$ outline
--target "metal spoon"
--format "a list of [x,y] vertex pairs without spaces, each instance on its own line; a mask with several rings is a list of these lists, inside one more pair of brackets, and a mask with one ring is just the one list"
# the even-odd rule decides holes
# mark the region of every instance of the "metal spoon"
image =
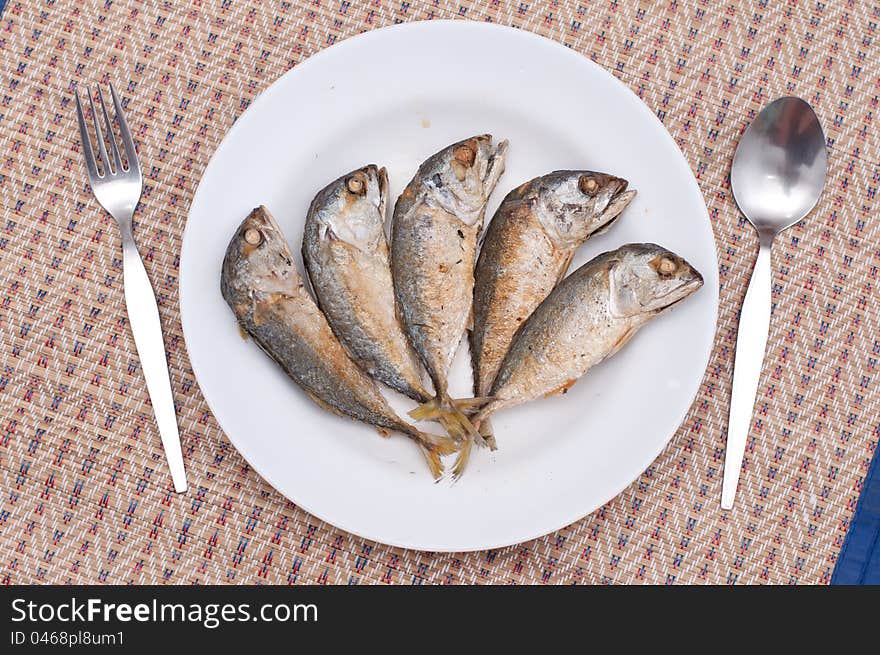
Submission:
[[771,248],[776,235],[804,218],[816,204],[824,185],[827,163],[824,134],[816,115],[808,103],[798,97],[781,97],[765,107],[747,129],[736,150],[731,171],[731,189],[737,205],[758,233],[760,248],[740,314],[730,409],[721,505],[722,509],[732,509],[753,412],[769,328],[771,309]]

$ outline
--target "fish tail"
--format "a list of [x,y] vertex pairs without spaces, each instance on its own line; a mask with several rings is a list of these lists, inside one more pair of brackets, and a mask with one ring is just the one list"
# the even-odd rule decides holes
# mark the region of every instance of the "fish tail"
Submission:
[[439,398],[435,397],[425,402],[408,412],[409,416],[415,420],[421,421],[428,420],[437,420],[440,415],[440,405]]
[[490,419],[487,417],[481,421],[477,427],[486,444],[491,451],[497,450],[497,443],[495,437],[493,428]]
[[[436,420],[447,411],[442,408],[438,398],[435,397],[425,402],[423,402],[417,407],[409,412],[409,416],[416,420]],[[495,398],[491,396],[463,398],[455,399],[450,398],[446,401],[465,415],[473,414]]]
[[453,480],[458,480],[461,476],[467,466],[472,448],[473,443],[473,439],[467,438],[458,453],[452,469],[452,474]]
[[495,411],[495,402],[490,402],[481,408],[471,416],[472,423],[476,425],[482,425]]
[[433,420],[436,420],[443,428],[446,433],[459,444],[467,437],[466,433],[462,428],[460,423],[445,410],[439,410]]
[[436,481],[440,480],[444,472],[444,468],[438,453],[423,443],[419,443],[420,448],[430,470],[432,475]]
[[[447,396],[446,400],[451,412],[464,431],[464,439],[453,467],[453,480],[459,479],[463,473],[469,461],[470,455],[474,444],[494,450],[496,446],[494,438],[490,431],[488,442],[480,429],[480,421],[475,419],[483,413],[483,407],[491,404],[494,398],[476,398],[463,401],[454,401]],[[466,405],[473,414],[475,409],[475,418],[469,418],[460,410]]]
[[487,447],[492,451],[497,450],[497,444],[491,423],[488,417],[478,421],[471,418],[471,422],[478,431],[478,437],[476,438],[467,433],[465,440],[460,449],[452,470],[453,478],[455,481],[462,475],[468,463],[472,448],[475,442],[482,447]]
[[488,403],[485,404],[470,417],[470,422],[477,427],[480,437],[477,441],[480,445],[486,446],[493,450],[498,449],[494,435],[494,431],[489,418],[501,406],[496,398],[490,398]]
[[494,396],[484,396],[465,399],[453,399],[453,403],[466,415],[470,418],[471,422],[478,431],[482,439],[481,446],[487,446],[492,450],[497,450],[497,444],[494,435],[494,430],[488,418],[484,420],[478,425],[474,420],[474,415],[478,413],[480,409],[494,400]]
[[435,479],[440,479],[444,471],[444,467],[440,459],[441,456],[452,454],[459,450],[459,444],[457,440],[445,435],[437,435],[421,431],[407,425],[406,433],[418,444]]
[[481,445],[485,445],[483,438],[473,423],[460,408],[458,401],[453,400],[446,394],[444,394],[442,403],[444,416],[445,420],[456,426],[466,439],[474,440]]
[[455,399],[450,399],[451,403],[466,415],[470,415],[475,413],[494,399],[494,396],[481,396],[483,397],[478,397]]
[[466,415],[473,413],[492,399],[490,398],[451,399],[447,396],[441,401],[440,397],[436,397],[420,405],[408,413],[411,418],[418,421],[432,420],[440,423],[449,436],[459,441],[463,440],[469,436],[483,445],[483,440]]
[[419,431],[416,431],[415,437],[419,443],[441,456],[451,454],[455,452],[459,449],[459,444],[457,440],[447,435],[437,435]]

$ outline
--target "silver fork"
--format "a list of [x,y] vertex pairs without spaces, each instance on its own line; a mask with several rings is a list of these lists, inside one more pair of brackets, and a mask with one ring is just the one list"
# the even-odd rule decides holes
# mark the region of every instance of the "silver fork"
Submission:
[[[128,316],[160,435],[176,492],[183,493],[188,489],[171,387],[157,302],[146,271],[133,238],[132,227],[133,214],[142,192],[142,177],[132,137],[113,86],[110,83],[110,91],[127,163],[127,169],[123,164],[102,94],[97,88],[101,117],[96,111],[91,92],[86,91],[95,127],[95,131],[102,171],[98,169],[78,90],[75,90],[77,115],[83,152],[90,185],[99,204],[116,219],[122,239],[124,295]],[[113,158],[112,165],[106,148],[104,134],[101,127],[102,116]]]

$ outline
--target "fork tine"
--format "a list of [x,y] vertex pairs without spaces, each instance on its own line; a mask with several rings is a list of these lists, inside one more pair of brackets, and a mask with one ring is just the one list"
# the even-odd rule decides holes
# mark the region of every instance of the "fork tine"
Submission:
[[[105,124],[108,139],[110,143],[114,160],[114,165],[116,173],[122,172],[122,164],[111,122],[103,98],[103,91],[102,93],[99,86],[98,89],[98,96],[99,104],[101,108]],[[96,122],[98,119],[96,116]]]
[[78,91],[78,88],[74,88],[78,123],[79,127],[81,143],[90,183],[94,184],[94,181],[100,177],[96,165],[94,154],[85,121],[84,113],[82,107]]
[[109,157],[107,152],[103,135],[100,125],[100,117],[96,111],[91,92],[87,91],[87,94],[91,110],[96,132],[96,136],[98,143],[100,156],[105,175],[113,175],[113,171],[110,166],[109,161]]
[[140,175],[139,163],[134,143],[132,139],[130,130],[124,115],[118,98],[111,81],[109,85],[123,144],[128,162],[129,169]]

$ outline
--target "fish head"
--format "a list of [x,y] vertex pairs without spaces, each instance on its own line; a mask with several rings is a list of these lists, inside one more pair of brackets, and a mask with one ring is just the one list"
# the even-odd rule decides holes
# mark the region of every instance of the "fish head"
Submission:
[[699,289],[703,283],[702,275],[680,256],[656,244],[629,244],[617,250],[611,259],[609,273],[612,314],[617,317],[647,317],[660,312],[679,302]]
[[317,194],[309,210],[318,223],[318,239],[324,243],[341,240],[365,252],[374,252],[385,243],[384,227],[388,188],[387,169],[370,164],[337,179]]
[[251,211],[238,228],[228,246],[224,260],[221,280],[224,297],[233,301],[242,301],[242,296],[253,297],[254,293],[266,294],[284,290],[288,285],[299,282],[289,247],[279,226],[274,218],[263,205]]
[[428,159],[421,168],[420,174],[427,188],[429,199],[470,225],[476,225],[482,218],[486,202],[494,189],[504,169],[504,161],[508,145],[507,140],[493,145],[492,135],[480,135],[455,143]]
[[636,195],[636,190],[628,190],[628,181],[609,174],[584,170],[578,171],[555,171],[526,184],[529,189],[517,190],[513,193],[523,193],[525,198],[534,204],[536,215],[547,233],[557,246],[565,248],[576,248],[591,236],[602,232],[610,227]]

